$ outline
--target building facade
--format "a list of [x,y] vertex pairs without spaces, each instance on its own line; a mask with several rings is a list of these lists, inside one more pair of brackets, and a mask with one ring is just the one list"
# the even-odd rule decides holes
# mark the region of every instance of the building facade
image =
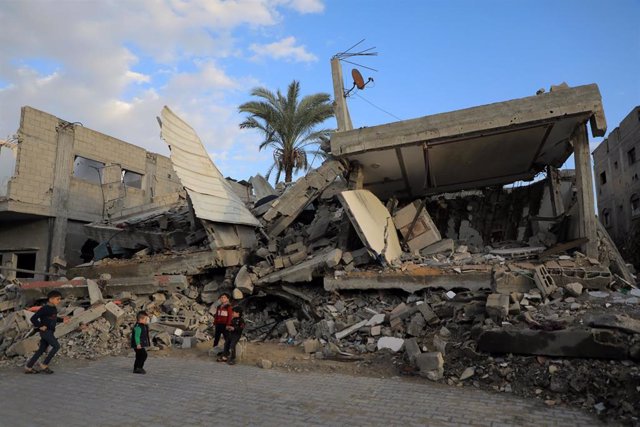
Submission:
[[599,218],[627,260],[632,261],[637,267],[640,261],[640,109],[637,105],[593,152]]

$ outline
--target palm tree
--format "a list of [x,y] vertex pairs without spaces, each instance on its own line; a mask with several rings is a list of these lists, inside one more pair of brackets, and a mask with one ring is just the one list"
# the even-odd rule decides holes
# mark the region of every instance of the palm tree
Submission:
[[293,173],[310,167],[307,157],[309,154],[324,156],[323,152],[312,148],[328,138],[330,130],[326,129],[316,130],[315,127],[334,115],[333,109],[329,94],[321,93],[305,96],[299,102],[300,85],[298,81],[294,80],[288,86],[286,97],[278,90],[276,94],[263,87],[252,88],[251,95],[260,99],[247,102],[239,106],[239,112],[249,114],[240,125],[240,129],[257,129],[263,133],[264,138],[259,147],[260,151],[268,147],[273,149],[273,163],[265,176],[268,180],[272,170],[277,170],[276,181],[277,184],[283,171],[285,175],[285,182],[291,182]]

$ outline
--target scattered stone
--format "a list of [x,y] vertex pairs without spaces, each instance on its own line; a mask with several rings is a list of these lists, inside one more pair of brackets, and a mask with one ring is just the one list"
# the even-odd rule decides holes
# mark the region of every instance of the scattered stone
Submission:
[[506,318],[509,312],[510,307],[509,302],[509,296],[495,293],[491,294],[487,297],[486,308],[487,314],[494,319],[501,319]]
[[93,280],[89,279],[86,282],[90,300],[90,304],[93,305],[104,302],[103,296],[98,284],[98,283]]
[[403,346],[405,340],[400,338],[392,337],[381,337],[377,342],[377,350],[385,349],[389,349],[394,352],[398,352]]
[[109,322],[113,327],[119,326],[122,320],[125,313],[119,306],[112,302],[110,302],[105,305],[105,311],[103,315]]
[[285,322],[286,329],[289,336],[294,337],[298,335],[297,329],[296,328],[294,319],[290,319]]
[[430,352],[426,353],[421,353],[415,357],[415,362],[421,376],[425,376],[432,381],[436,381],[442,378],[444,373],[444,360],[442,354],[439,352]]
[[416,338],[411,338],[404,341],[405,351],[410,363],[414,364],[416,358],[421,352],[417,342]]
[[600,298],[606,298],[610,296],[610,293],[605,291],[589,291],[588,293],[591,297]]
[[460,376],[458,380],[463,381],[467,379],[472,377],[475,373],[475,368],[473,367],[467,367]]
[[319,340],[317,339],[310,339],[304,341],[303,345],[305,353],[309,354],[317,352],[321,350],[322,346]]
[[266,359],[261,359],[257,362],[257,366],[263,369],[270,369],[273,367],[273,363],[270,360]]
[[571,296],[577,297],[581,295],[583,290],[583,288],[582,284],[575,282],[571,283],[567,283],[564,287]]

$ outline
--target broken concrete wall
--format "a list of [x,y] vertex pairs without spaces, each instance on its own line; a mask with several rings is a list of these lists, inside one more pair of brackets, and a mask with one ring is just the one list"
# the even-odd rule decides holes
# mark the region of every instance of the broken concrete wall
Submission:
[[[143,186],[148,185],[149,189],[126,186],[123,207],[138,205],[151,200],[151,198],[165,193],[179,191],[180,185],[166,157],[152,171],[148,171],[147,150],[85,127],[68,123],[54,116],[30,107],[23,107],[21,116],[16,173],[11,179],[8,186],[8,199],[20,204],[11,208],[26,213],[49,215],[53,213],[51,185],[54,181],[55,171],[61,166],[56,164],[56,155],[58,143],[58,129],[62,126],[73,128],[72,149],[65,158],[57,161],[69,163],[65,165],[73,174],[73,163],[77,156],[96,161],[105,165],[118,165],[119,170],[111,175],[116,177],[118,186],[122,184],[120,180],[122,170],[132,171],[143,175]],[[101,185],[89,180],[72,176],[69,183],[67,208],[69,218],[87,221],[96,220],[102,218],[103,202]],[[96,175],[102,175],[108,171],[95,170]],[[102,181],[103,184],[113,184],[113,182]],[[164,156],[154,155],[158,159]]]
[[17,142],[12,140],[4,141],[0,139],[0,198],[5,197],[8,190],[8,183],[15,171],[17,156]]
[[[69,253],[77,254],[80,250],[77,226],[68,237],[68,221],[86,222],[100,220],[129,207],[152,202],[154,198],[169,193],[180,192],[182,188],[167,158],[147,152],[141,148],[74,123],[67,122],[47,113],[23,106],[18,137],[17,155],[15,172],[7,185],[7,197],[0,202],[0,223],[20,228],[19,220],[33,220],[35,215],[54,218],[53,231],[42,234],[49,237],[49,242],[37,250],[41,251],[51,245],[50,255],[43,255],[50,259],[55,256],[64,257]],[[23,246],[25,241],[38,241],[40,237],[30,234],[20,234],[20,239],[4,242],[5,246],[13,250]],[[66,241],[72,242],[73,247],[65,248]],[[126,180],[127,175],[139,178]],[[39,260],[44,256],[38,253]]]
[[527,219],[538,214],[546,182],[540,181],[527,186],[510,188],[487,188],[480,190],[449,193],[430,197],[427,205],[427,209],[438,228],[444,236],[465,242],[476,247],[502,241],[512,240],[527,241],[532,232]]
[[[49,219],[33,219],[9,223],[0,221],[0,263],[6,267],[17,268],[18,256],[22,254],[35,253],[35,270],[40,271],[47,271],[48,242],[50,229],[49,224]],[[7,270],[0,269],[0,274],[10,278],[16,277],[16,272]],[[34,277],[39,280],[45,279],[41,274]],[[33,277],[29,275],[18,274],[17,277]]]
[[[23,107],[18,134],[17,155],[15,173],[8,182],[7,197],[0,202],[0,223],[4,229],[15,228],[18,238],[3,239],[3,248],[8,249],[31,249],[36,248],[38,270],[46,270],[47,264],[53,257],[68,258],[70,264],[79,263],[82,245],[87,239],[83,239],[80,223],[105,219],[125,209],[150,202],[166,194],[183,191],[168,158],[147,152],[141,148],[74,123],[69,123],[54,116],[30,107]],[[33,215],[45,216],[54,220],[45,231],[41,225],[37,235],[31,231],[32,226],[22,227],[35,219]],[[49,240],[43,244],[43,236]],[[139,179],[126,179],[133,176]]]
[[416,253],[422,249],[441,240],[441,234],[433,222],[429,214],[424,208],[424,204],[418,201],[415,201],[401,209],[393,215],[393,220],[396,227],[402,235],[409,249],[412,253]]

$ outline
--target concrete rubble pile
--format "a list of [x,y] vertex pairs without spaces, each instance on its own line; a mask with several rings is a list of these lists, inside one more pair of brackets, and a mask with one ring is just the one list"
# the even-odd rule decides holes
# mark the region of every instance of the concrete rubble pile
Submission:
[[[61,353],[72,358],[89,358],[120,353],[129,349],[130,329],[135,322],[136,313],[143,309],[151,315],[150,334],[154,350],[175,346],[181,348],[190,348],[200,341],[210,340],[209,330],[214,319],[209,307],[195,300],[200,296],[199,291],[190,286],[185,276],[162,276],[153,284],[123,284],[105,274],[96,280],[76,278],[69,281],[26,284],[22,286],[19,305],[25,308],[7,313],[0,320],[0,352],[7,357],[19,356],[15,363],[22,363],[25,357],[36,350],[39,340],[34,334],[29,319],[38,308],[48,290],[54,288],[60,290],[64,297],[63,306],[59,307],[59,316],[68,317],[70,322],[58,325],[56,334],[62,344]],[[137,289],[137,295],[126,289]]]
[[[61,328],[63,353],[73,357],[94,357],[126,349],[135,311],[144,309],[152,314],[151,332],[154,346],[188,348],[209,339],[217,299],[224,291],[232,295],[233,303],[245,307],[248,341],[272,341],[295,346],[314,359],[365,360],[373,353],[388,354],[401,372],[455,385],[468,385],[541,398],[549,404],[569,403],[624,420],[638,421],[637,399],[640,389],[640,295],[632,266],[625,264],[603,228],[597,229],[597,239],[580,237],[580,171],[558,171],[551,163],[532,163],[539,169],[511,175],[531,179],[544,169],[547,177],[528,185],[504,186],[490,175],[467,184],[443,184],[444,190],[428,190],[429,175],[416,186],[411,179],[366,181],[385,165],[370,170],[338,154],[364,147],[364,139],[337,149],[332,139],[331,155],[321,166],[292,183],[275,189],[259,174],[245,183],[223,179],[214,164],[192,171],[210,181],[212,189],[201,187],[184,169],[190,155],[199,151],[197,134],[166,108],[162,118],[163,137],[172,148],[172,159],[188,195],[168,205],[147,207],[132,215],[86,226],[87,232],[97,243],[93,262],[67,269],[65,277],[45,282],[12,282],[1,287],[0,354],[25,356],[37,343],[28,325],[29,309],[51,289],[61,290],[66,298],[62,313],[72,316],[70,326]],[[592,116],[575,113],[558,116],[565,120]],[[408,186],[408,194],[393,190],[393,185]],[[560,161],[570,155],[563,147]],[[551,156],[538,148],[536,155]],[[176,135],[189,135],[183,142]],[[560,99],[557,90],[550,99]]]

